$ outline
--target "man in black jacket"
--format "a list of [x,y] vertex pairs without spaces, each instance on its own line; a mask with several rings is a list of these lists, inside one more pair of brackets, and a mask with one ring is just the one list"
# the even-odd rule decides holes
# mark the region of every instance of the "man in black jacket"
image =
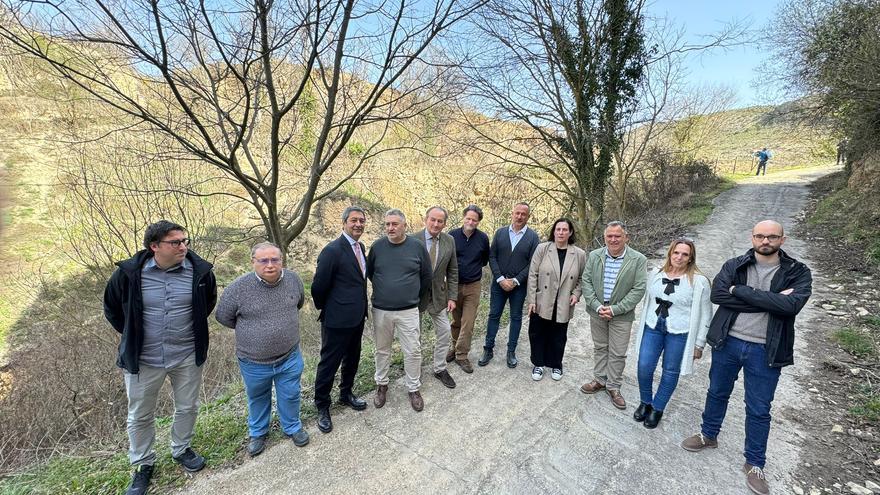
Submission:
[[486,366],[494,356],[494,345],[504,307],[509,301],[510,311],[507,351],[507,366],[514,369],[518,363],[515,353],[521,328],[524,304],[527,290],[527,279],[531,258],[540,241],[536,232],[526,226],[530,215],[530,206],[522,202],[515,205],[511,217],[511,224],[496,230],[490,249],[489,263],[493,280],[490,290],[490,307],[483,353],[478,362],[478,366]]
[[158,394],[167,376],[171,381],[175,408],[171,434],[172,458],[190,472],[200,471],[205,465],[205,459],[193,451],[190,444],[194,434],[202,372],[208,349],[208,316],[214,308],[217,298],[216,283],[211,264],[189,251],[185,228],[163,219],[147,227],[143,244],[145,248],[129,259],[118,263],[118,267],[108,282],[104,295],[104,312],[107,319],[121,336],[117,365],[123,369],[128,401],[129,459],[135,470],[127,495],[146,494],[156,457],[153,447],[155,436],[154,417]]
[[331,403],[330,395],[337,370],[342,367],[340,386],[340,402],[356,410],[364,410],[367,403],[354,395],[352,389],[359,364],[364,323],[367,316],[367,285],[365,247],[359,240],[364,231],[366,218],[364,210],[357,206],[349,206],[342,212],[343,234],[323,248],[318,258],[316,271],[311,287],[314,304],[320,311],[322,342],[320,358],[316,373],[314,401],[319,413],[318,426],[322,432],[329,433],[333,427],[329,410]]
[[711,301],[719,306],[710,325],[707,341],[713,348],[709,387],[702,417],[701,432],[684,440],[681,447],[694,452],[717,447],[717,437],[725,416],[730,396],[741,369],[744,373],[746,414],[744,455],[746,462],[743,469],[747,476],[747,486],[755,493],[763,495],[770,492],[763,472],[771,420],[770,409],[782,367],[793,364],[794,328],[795,318],[811,295],[812,279],[810,269],[781,250],[785,238],[782,225],[774,221],[766,220],[756,224],[752,231],[753,248],[744,255],[728,260],[715,278],[711,295]]

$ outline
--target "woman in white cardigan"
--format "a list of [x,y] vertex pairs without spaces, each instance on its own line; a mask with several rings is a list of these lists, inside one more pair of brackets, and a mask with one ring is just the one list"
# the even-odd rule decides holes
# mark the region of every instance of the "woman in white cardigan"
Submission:
[[[676,239],[669,247],[664,265],[650,274],[642,304],[642,311],[636,343],[638,355],[638,379],[640,391],[640,403],[633,417],[647,428],[656,428],[675,389],[680,375],[687,375],[693,371],[693,361],[701,358],[712,315],[712,304],[710,300],[710,282],[698,269],[696,263],[696,251],[693,241],[689,239]],[[662,374],[656,393],[652,393],[654,375],[661,353],[663,357]]]

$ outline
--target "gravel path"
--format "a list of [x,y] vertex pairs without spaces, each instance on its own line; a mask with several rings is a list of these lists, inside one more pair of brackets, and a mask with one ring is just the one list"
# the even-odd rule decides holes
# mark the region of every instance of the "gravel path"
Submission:
[[[401,381],[391,383],[388,404],[379,411],[371,406],[364,412],[334,410],[334,431],[326,436],[310,423],[311,444],[302,450],[285,441],[235,468],[200,474],[185,492],[210,495],[253,493],[458,493],[735,494],[748,493],[741,469],[744,413],[741,384],[736,387],[717,449],[695,454],[679,448],[680,440],[697,431],[708,381],[708,358],[697,364],[694,375],[682,379],[658,429],[649,431],[630,418],[638,399],[634,359],[627,364],[623,393],[630,405],[626,411],[615,410],[605,393],[587,397],[577,389],[589,376],[593,361],[587,318],[581,307],[570,326],[563,380],[531,381],[527,332],[523,330],[518,353],[522,364],[515,370],[506,369],[502,355],[468,376],[454,365],[450,367],[459,387],[450,391],[433,378],[427,365],[423,370],[425,410],[416,414],[410,407]],[[748,179],[717,198],[715,213],[694,232],[700,266],[712,278],[723,261],[748,249],[751,226],[759,219],[772,218],[792,227],[807,197],[806,184],[833,169],[807,169]],[[805,406],[805,391],[793,378],[806,371],[809,358],[800,346],[795,366],[785,368],[777,392],[768,455],[767,475],[774,493],[790,493],[790,474],[798,464],[802,430],[785,412]],[[799,318],[799,331],[808,331],[815,312],[809,303]],[[800,240],[790,237],[784,247],[801,260],[806,250]],[[504,352],[506,331],[500,331],[497,348]],[[475,363],[480,345],[476,342],[471,357]]]

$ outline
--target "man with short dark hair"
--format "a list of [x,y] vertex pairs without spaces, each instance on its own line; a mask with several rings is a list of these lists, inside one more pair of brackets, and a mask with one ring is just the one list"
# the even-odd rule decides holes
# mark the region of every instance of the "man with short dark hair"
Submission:
[[329,433],[333,427],[330,411],[331,400],[330,395],[337,370],[341,367],[340,391],[339,402],[359,411],[366,409],[366,402],[353,394],[354,381],[359,365],[364,324],[368,309],[365,246],[359,241],[364,231],[366,219],[364,210],[357,206],[348,206],[342,214],[343,231],[340,237],[326,245],[318,257],[316,270],[311,288],[314,305],[320,310],[321,332],[321,351],[315,379],[315,404],[318,410],[318,428],[325,433]]
[[248,401],[249,455],[253,458],[263,452],[270,425],[272,406],[272,390],[274,385],[278,415],[283,433],[299,448],[309,444],[309,435],[303,427],[300,417],[301,393],[300,383],[304,362],[300,346],[299,311],[304,303],[304,284],[296,273],[283,267],[284,260],[280,248],[272,242],[261,242],[252,247],[251,256],[253,271],[237,278],[223,292],[215,316],[219,323],[235,330],[236,354]]
[[620,391],[627,353],[636,307],[643,297],[647,282],[647,260],[643,254],[628,246],[629,236],[625,226],[620,220],[607,223],[604,233],[605,247],[590,251],[582,276],[581,288],[590,320],[591,334],[594,346],[594,373],[593,380],[582,385],[580,390],[586,394],[592,394],[605,389],[614,406],[622,410],[626,409],[626,402]]
[[425,220],[425,228],[412,237],[424,246],[432,264],[432,284],[421,299],[419,306],[420,312],[427,312],[431,318],[436,337],[433,358],[433,367],[434,375],[446,388],[455,388],[456,384],[447,369],[446,355],[450,348],[451,332],[448,313],[455,309],[458,287],[458,267],[454,240],[450,235],[442,232],[446,225],[448,214],[446,210],[438,205],[427,209]]
[[420,393],[421,355],[419,308],[420,300],[430,289],[432,272],[430,260],[424,246],[414,239],[406,235],[406,217],[399,209],[391,209],[384,216],[386,236],[375,241],[370,248],[367,260],[367,276],[373,284],[372,300],[375,349],[377,394],[374,399],[374,407],[381,408],[386,404],[393,337],[397,334],[404,359],[404,383],[408,391],[411,406],[417,413],[423,410],[424,402]]
[[171,431],[172,458],[188,472],[197,472],[205,466],[205,459],[191,448],[198,408],[203,364],[206,360],[208,347],[208,317],[217,301],[216,283],[211,264],[188,249],[189,241],[184,227],[166,220],[161,220],[148,226],[144,236],[144,248],[129,259],[118,263],[118,267],[108,282],[104,295],[104,314],[115,330],[121,334],[117,364],[123,370],[128,400],[129,459],[135,470],[127,495],[140,495],[147,492],[157,455],[153,449],[155,438],[155,411],[159,392],[167,376],[171,382],[175,411]]
[[530,208],[527,203],[521,202],[514,206],[511,216],[511,224],[497,230],[490,247],[489,263],[492,273],[493,281],[490,291],[490,308],[483,354],[478,362],[479,366],[486,366],[494,356],[494,345],[504,307],[509,301],[510,317],[507,350],[507,366],[514,369],[518,363],[515,353],[522,324],[523,308],[527,291],[527,279],[531,258],[539,243],[539,237],[535,231],[526,226],[530,215]]
[[488,263],[490,246],[488,235],[477,228],[483,217],[483,211],[476,205],[470,204],[463,210],[462,227],[452,230],[449,234],[454,239],[458,268],[458,287],[456,305],[453,312],[453,320],[451,326],[451,347],[446,357],[447,362],[455,361],[465,373],[473,373],[473,367],[468,357],[471,347],[473,332],[481,295],[481,283],[483,267]]
[[794,259],[781,249],[786,239],[782,225],[772,219],[756,223],[752,231],[752,248],[743,255],[730,259],[722,267],[713,282],[711,301],[719,306],[710,325],[707,341],[713,348],[709,377],[710,381],[702,417],[702,431],[682,441],[684,450],[695,452],[717,447],[717,440],[727,409],[730,396],[741,369],[744,377],[746,419],[745,424],[744,467],[748,489],[757,494],[765,495],[770,493],[764,472],[771,417],[770,410],[782,367],[793,364],[796,317],[811,296],[812,277],[810,269],[803,263]]

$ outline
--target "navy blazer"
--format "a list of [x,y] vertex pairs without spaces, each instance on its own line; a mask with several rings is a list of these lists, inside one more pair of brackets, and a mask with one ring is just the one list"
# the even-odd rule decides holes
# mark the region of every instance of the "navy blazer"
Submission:
[[[351,245],[343,234],[339,238],[327,244],[318,256],[317,267],[311,287],[311,292],[314,304],[320,311],[319,320],[328,328],[350,328],[361,324],[367,316],[367,281],[362,272]],[[366,260],[366,252],[363,242],[358,243]]]
[[536,231],[525,226],[526,232],[511,252],[509,225],[496,230],[490,249],[489,263],[492,273],[493,282],[502,276],[506,278],[515,278],[521,287],[526,287],[529,268],[532,256],[540,241]]

